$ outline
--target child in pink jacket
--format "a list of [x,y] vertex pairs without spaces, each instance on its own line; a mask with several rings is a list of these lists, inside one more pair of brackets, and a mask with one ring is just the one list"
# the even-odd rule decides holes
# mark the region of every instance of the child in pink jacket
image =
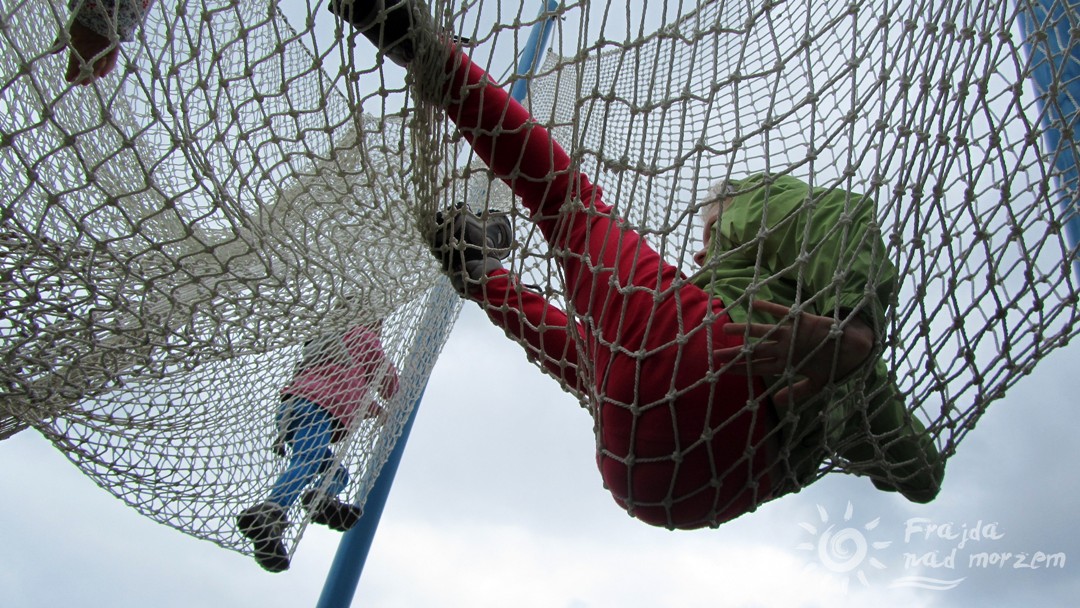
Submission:
[[277,416],[279,437],[274,449],[281,457],[291,452],[288,465],[275,482],[265,500],[245,510],[238,516],[238,529],[253,542],[255,559],[262,567],[275,573],[289,568],[289,557],[282,539],[288,523],[287,512],[299,499],[314,521],[340,531],[349,530],[362,514],[357,506],[342,502],[335,497],[347,487],[349,476],[343,465],[335,464],[331,445],[345,437],[359,419],[378,417],[383,411],[369,394],[371,382],[383,378],[377,390],[387,400],[399,390],[396,370],[386,359],[379,337],[380,322],[370,326],[356,326],[341,334],[322,335],[307,342],[293,379],[281,392],[282,399]]

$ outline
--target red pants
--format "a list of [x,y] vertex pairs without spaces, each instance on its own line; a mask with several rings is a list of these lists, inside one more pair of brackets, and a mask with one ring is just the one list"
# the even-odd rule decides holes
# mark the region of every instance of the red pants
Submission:
[[[637,234],[612,217],[599,189],[584,175],[570,171],[571,158],[525,110],[462,53],[452,58],[447,113],[484,162],[519,196],[563,269],[569,302],[581,322],[570,323],[566,314],[534,292],[523,289],[507,271],[493,271],[479,297],[490,318],[542,354],[541,360],[569,386],[592,396],[598,444],[598,464],[606,487],[630,514],[650,524],[672,528],[715,526],[751,510],[772,496],[764,438],[773,426],[763,401],[760,380],[716,372],[711,350],[742,343],[741,337],[727,336],[719,330],[728,320],[721,303],[684,279],[678,269],[667,263]],[[578,366],[579,343],[587,364]]]

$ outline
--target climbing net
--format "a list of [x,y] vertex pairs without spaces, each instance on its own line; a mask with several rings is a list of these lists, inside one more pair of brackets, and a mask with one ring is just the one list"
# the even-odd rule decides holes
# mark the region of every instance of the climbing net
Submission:
[[[62,80],[64,58],[49,47],[71,19],[62,3],[26,2],[0,7],[0,181],[5,187],[0,231],[2,390],[0,437],[29,426],[41,432],[98,483],[150,517],[231,548],[248,549],[232,521],[237,512],[260,499],[283,465],[271,450],[280,388],[289,382],[306,341],[323,332],[383,318],[382,343],[403,384],[380,418],[363,418],[334,454],[353,474],[346,496],[361,503],[417,397],[457,311],[420,236],[427,217],[455,200],[511,211],[517,228],[512,268],[557,301],[565,297],[551,253],[503,188],[492,183],[444,120],[412,102],[403,73],[379,63],[365,41],[332,20],[322,1],[291,6],[228,0],[187,0],[154,4],[134,41],[124,44],[117,72],[89,87],[71,87]],[[660,254],[691,275],[708,183],[761,171],[864,194],[874,201],[889,259],[900,269],[901,285],[889,314],[883,354],[911,411],[929,425],[945,455],[951,454],[992,401],[1077,333],[1077,289],[1070,268],[1077,255],[1061,228],[1077,215],[1074,192],[1041,135],[1049,128],[1072,132],[1029,81],[1037,66],[1022,45],[1018,21],[1027,4],[870,0],[853,2],[705,2],[640,12],[597,3],[564,3],[556,12],[555,49],[530,85],[529,107]],[[522,51],[537,8],[516,3],[432,3],[436,21],[470,38],[473,59],[491,66]],[[1035,19],[1027,38],[1040,44],[1052,36],[1049,19]]]
[[[286,461],[271,451],[278,432],[276,413],[308,341],[382,319],[381,343],[388,365],[370,372],[364,381],[376,388],[392,370],[401,382],[391,399],[372,391],[356,409],[382,414],[358,417],[346,440],[335,444],[334,458],[352,474],[344,500],[362,503],[417,399],[460,305],[437,285],[435,267],[417,233],[414,210],[427,193],[413,164],[405,118],[400,113],[366,112],[353,87],[335,81],[319,63],[342,59],[341,45],[328,46],[309,30],[305,39],[271,3],[165,3],[152,8],[136,41],[125,44],[118,72],[90,87],[71,87],[62,80],[66,56],[50,56],[49,46],[70,20],[62,4],[32,2],[6,7],[1,12],[0,180],[5,186],[0,246],[3,277],[0,317],[3,353],[1,429],[5,436],[32,425],[96,481],[142,513],[186,532],[245,552],[251,544],[236,531],[235,514],[261,500]],[[347,66],[340,74],[379,74],[370,66]],[[286,535],[291,547],[302,529],[294,526]],[[304,521],[297,504],[289,519]]]

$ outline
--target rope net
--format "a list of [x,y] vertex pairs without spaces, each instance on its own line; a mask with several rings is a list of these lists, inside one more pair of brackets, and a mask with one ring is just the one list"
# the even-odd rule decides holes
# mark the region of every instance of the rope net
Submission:
[[[351,400],[348,435],[334,444],[330,460],[350,473],[340,500],[362,505],[426,381],[459,307],[418,236],[413,209],[425,195],[402,116],[367,113],[341,75],[376,72],[370,65],[328,75],[316,53],[272,3],[162,3],[152,8],[134,41],[124,44],[119,69],[90,87],[69,86],[63,79],[66,55],[50,55],[50,44],[70,23],[70,12],[59,3],[27,2],[0,8],[0,90],[0,181],[5,189],[0,244],[3,278],[0,318],[3,351],[1,429],[5,436],[32,425],[105,489],[151,518],[226,547],[249,552],[251,543],[237,530],[236,514],[260,501],[291,461],[273,453],[284,413],[282,388],[302,384],[302,367],[344,381],[321,390],[328,401]],[[304,344],[328,336],[347,337],[337,348],[325,348],[330,367],[304,366]],[[374,342],[347,339],[349,330],[383,322]],[[309,520],[295,499],[287,519],[298,524]],[[284,535],[290,553],[303,528],[293,525]],[[396,391],[375,391],[393,376],[399,380]],[[318,390],[303,386],[292,393],[302,397]]]
[[[711,2],[638,41],[579,41],[590,50],[588,56],[552,57],[531,84],[532,111],[606,192],[606,199],[670,261],[689,274],[697,272],[690,257],[700,247],[701,227],[690,220],[708,203],[710,184],[761,172],[794,176],[814,187],[856,192],[874,200],[888,258],[900,269],[901,283],[888,317],[886,359],[912,408],[923,410],[953,448],[986,408],[1046,354],[1075,336],[1077,289],[1069,268],[1078,252],[1065,238],[1063,225],[1077,218],[1075,193],[1052,166],[1058,155],[1074,153],[1072,141],[1062,142],[1062,150],[1044,150],[1040,138],[1047,115],[1029,78],[1036,66],[1028,61],[1016,21],[1022,6],[965,2],[745,3]],[[1054,23],[1039,22],[1030,39],[1046,39]],[[1061,20],[1080,23],[1080,13],[1069,10]],[[1052,83],[1063,91],[1071,81]],[[535,237],[523,246],[531,254]],[[542,244],[534,255],[547,257]]]
[[[305,345],[381,322],[382,363],[367,372],[352,425],[319,466],[323,490],[335,485],[338,464],[350,474],[340,499],[361,505],[421,389],[458,310],[422,237],[435,211],[458,201],[511,214],[516,230],[510,269],[586,326],[591,320],[572,311],[558,262],[569,254],[551,249],[506,188],[476,158],[439,112],[412,101],[402,74],[318,2],[278,9],[276,3],[183,0],[153,4],[113,73],[85,88],[63,82],[65,55],[51,54],[53,38],[73,21],[61,3],[24,2],[0,8],[0,181],[5,187],[0,244],[3,278],[0,437],[32,425],[103,487],[153,519],[236,550],[250,551],[235,515],[261,500],[290,465],[276,453],[284,388],[305,368]],[[1054,118],[1028,78],[1037,67],[1024,51],[1017,23],[1024,4],[880,2],[716,2],[666,7],[662,15],[592,3],[567,3],[557,11],[556,49],[530,84],[529,108],[571,155],[572,164],[604,189],[606,202],[666,260],[697,282],[717,266],[695,267],[711,183],[742,183],[751,174],[798,178],[814,192],[857,192],[844,200],[873,201],[873,231],[899,276],[877,330],[881,358],[910,418],[926,425],[931,447],[947,459],[992,402],[1077,331],[1077,289],[1069,269],[1077,254],[1061,228],[1076,216],[1075,196],[1040,137]],[[432,2],[436,22],[471,39],[469,51],[481,65],[521,53],[536,8],[492,1],[469,4]],[[827,432],[850,423],[852,408],[827,408],[826,432],[808,437],[813,458],[786,467],[780,477],[795,488],[838,466],[858,472]],[[745,297],[725,304],[743,309],[759,288],[791,279],[808,286],[806,262],[751,277]],[[855,377],[832,402],[865,403],[869,384]],[[774,225],[759,221],[746,250],[755,261]],[[557,379],[587,406],[604,387],[586,389]],[[303,524],[312,515],[294,500],[286,519]],[[1045,41],[1051,25],[1037,19],[1027,39]],[[795,301],[812,306],[824,297],[798,286]],[[560,368],[526,344],[526,349],[545,373]],[[747,412],[766,402],[767,391],[751,390]],[[284,532],[290,553],[304,528],[298,524]],[[808,194],[799,214],[811,216],[820,196]],[[659,523],[672,526],[670,489]],[[397,391],[379,392],[392,374],[401,382]],[[587,340],[574,335],[574,352],[588,350]],[[581,376],[596,378],[585,356]],[[796,260],[812,254],[804,240]]]
[[[921,502],[937,495],[944,463],[988,408],[1044,357],[1077,334],[1076,244],[1067,239],[1065,225],[1077,223],[1075,168],[1059,161],[1076,155],[1071,135],[1076,106],[1066,91],[1074,85],[1077,8],[1057,2],[1049,13],[1037,3],[936,2],[704,2],[672,8],[663,16],[572,4],[559,9],[555,45],[574,54],[552,54],[530,83],[528,108],[570,155],[570,167],[603,188],[605,202],[687,279],[669,288],[722,281],[740,261],[752,271],[740,295],[723,299],[733,316],[745,317],[751,299],[769,298],[842,321],[856,308],[871,317],[875,301],[887,309],[875,323],[882,360],[822,392],[816,407],[784,412],[770,476],[781,492],[796,490],[832,469],[870,476],[875,484]],[[553,361],[528,340],[521,340],[537,365],[579,396],[598,421],[598,447],[606,485],[633,515],[668,528],[718,524],[715,509],[701,520],[681,521],[678,506],[735,477],[716,472],[689,488],[666,487],[645,499],[634,499],[635,462],[667,463],[672,486],[680,484],[678,470],[725,422],[676,441],[673,453],[643,455],[646,430],[631,431],[630,447],[608,449],[603,408],[630,415],[636,425],[680,425],[686,413],[670,394],[658,398],[644,386],[650,360],[667,347],[677,352],[697,328],[688,327],[668,342],[634,350],[611,335],[670,316],[658,297],[647,315],[583,307],[572,294],[614,286],[629,295],[628,279],[603,276],[572,285],[566,282],[566,263],[601,264],[573,249],[551,248],[525,210],[504,192],[488,195],[487,206],[511,210],[518,231],[512,269],[566,311],[586,334],[575,342],[585,390],[567,381],[565,361]],[[702,224],[721,184],[731,188],[733,207],[724,210],[743,234],[699,269],[692,258],[700,248]],[[805,188],[794,211],[782,221],[739,215],[739,204],[781,196],[793,177]],[[854,284],[859,304],[837,305],[859,260],[851,247],[875,256],[867,281]],[[754,412],[793,380],[779,373],[753,388],[744,412]],[[884,400],[903,404],[904,415],[887,434],[878,430],[872,409]],[[624,350],[637,373],[616,378],[614,364],[597,366],[596,352]],[[438,120],[428,125],[429,138],[452,144],[459,136]],[[451,14],[455,30],[484,41],[489,35]],[[794,250],[781,255],[770,248],[773,237],[794,240]],[[821,240],[844,242],[830,260]],[[1053,73],[1050,84],[1031,82],[1038,70]],[[514,181],[526,173],[494,171],[492,176]],[[748,444],[743,462],[767,444]],[[603,315],[620,315],[604,335]],[[852,217],[865,224],[866,233],[853,232]],[[834,212],[832,227],[821,224],[825,211]],[[1045,135],[1053,132],[1062,140],[1051,148]],[[610,35],[625,19],[627,33]],[[876,437],[860,447],[856,435]],[[617,462],[608,476],[603,459]],[[570,196],[562,211],[581,203]],[[489,315],[505,310],[487,303]],[[633,384],[631,397],[618,384]]]

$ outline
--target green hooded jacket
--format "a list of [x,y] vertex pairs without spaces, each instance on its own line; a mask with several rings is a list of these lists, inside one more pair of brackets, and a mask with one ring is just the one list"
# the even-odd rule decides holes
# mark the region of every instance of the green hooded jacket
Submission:
[[[734,322],[745,322],[750,300],[755,298],[792,306],[798,300],[804,309],[814,314],[844,318],[851,312],[858,312],[880,337],[884,331],[885,311],[897,286],[897,271],[887,258],[875,216],[875,206],[870,199],[841,190],[813,188],[793,177],[759,174],[731,184],[736,189],[732,202],[717,221],[705,272],[700,273],[696,283],[729,306],[728,312]],[[753,322],[773,323],[777,320],[754,312]]]
[[[815,188],[793,177],[759,174],[731,183],[731,202],[718,217],[703,270],[695,277],[695,283],[724,303],[733,322],[746,322],[751,300],[764,300],[788,306],[798,303],[805,312],[842,320],[855,313],[873,329],[880,348],[886,325],[886,310],[898,286],[898,273],[887,256],[876,217],[875,203],[866,197],[839,189]],[[902,470],[865,472],[882,477],[922,476],[911,481],[935,493],[939,478],[937,450],[922,424],[909,413],[883,359],[879,356],[873,365],[826,392],[824,401],[797,413],[797,419],[786,432],[791,475],[798,486],[811,480],[823,460],[835,453],[851,463],[882,461],[881,449],[888,449],[890,459],[913,463]],[[863,439],[868,428],[873,435],[884,436],[885,447],[870,445]],[[772,324],[779,320],[754,310],[749,321]],[[927,459],[935,463],[936,479],[926,479]]]

